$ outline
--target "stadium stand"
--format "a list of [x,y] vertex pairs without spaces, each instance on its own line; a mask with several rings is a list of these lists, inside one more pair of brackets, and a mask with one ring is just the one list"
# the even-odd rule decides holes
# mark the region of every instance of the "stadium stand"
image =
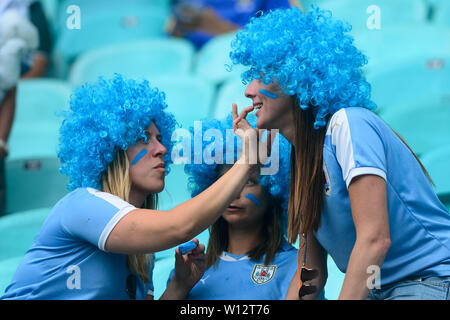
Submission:
[[75,86],[78,86],[87,81],[95,81],[100,75],[108,77],[115,73],[119,73],[126,77],[143,78],[148,78],[165,75],[172,75],[177,76],[189,73],[191,71],[194,52],[193,46],[187,41],[182,39],[163,38],[159,39],[145,40],[131,43],[123,43],[107,46],[87,52],[78,58],[74,63],[69,74],[69,82]]
[[450,145],[447,139],[447,144],[440,147],[432,150],[424,154],[421,160],[431,177],[435,185],[437,194],[445,205],[450,209],[450,168],[449,164],[450,154]]

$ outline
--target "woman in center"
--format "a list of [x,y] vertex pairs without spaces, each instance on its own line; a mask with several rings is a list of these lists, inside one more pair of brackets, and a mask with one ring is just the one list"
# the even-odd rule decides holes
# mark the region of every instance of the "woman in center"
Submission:
[[[186,299],[201,300],[237,300],[241,299],[270,300],[285,299],[288,288],[297,268],[296,249],[287,243],[284,237],[288,197],[289,175],[289,159],[285,157],[290,153],[290,146],[286,139],[278,135],[279,140],[274,142],[271,158],[265,167],[278,163],[276,173],[264,175],[264,170],[253,173],[236,198],[230,203],[221,216],[209,229],[210,233],[206,256],[207,262],[207,269],[201,279],[189,293]],[[206,153],[209,147],[214,145],[216,153],[221,152],[216,149],[222,147],[223,162],[208,164],[189,164],[184,167],[189,177],[189,187],[193,198],[205,190],[230,169],[233,164],[227,164],[226,158],[231,142],[223,138],[203,145],[202,155]],[[222,137],[228,137],[225,131],[232,129],[232,119],[231,114],[225,121],[210,120],[202,122],[203,136],[208,129],[219,130]],[[240,149],[239,145],[233,151],[235,160]],[[250,122],[256,122],[256,118],[251,118]]]

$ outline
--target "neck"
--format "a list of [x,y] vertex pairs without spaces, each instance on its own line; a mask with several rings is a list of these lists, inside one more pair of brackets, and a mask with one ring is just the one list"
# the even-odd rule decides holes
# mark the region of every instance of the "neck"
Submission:
[[246,254],[261,243],[262,239],[261,233],[262,229],[262,226],[253,226],[250,228],[242,228],[230,225],[228,225],[228,233],[229,239],[227,252],[231,254],[237,255]]
[[149,193],[140,192],[132,189],[129,195],[129,203],[136,207],[137,208],[142,208],[146,199],[149,195]]

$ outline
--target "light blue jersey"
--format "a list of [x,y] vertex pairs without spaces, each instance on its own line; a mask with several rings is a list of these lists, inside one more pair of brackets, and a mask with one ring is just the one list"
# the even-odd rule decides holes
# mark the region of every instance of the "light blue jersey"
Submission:
[[[285,299],[290,283],[296,271],[297,265],[296,255],[298,250],[284,242],[276,254],[270,265],[264,265],[264,257],[258,261],[251,260],[248,255],[233,255],[226,252],[222,254],[214,265],[206,270],[201,280],[195,285],[186,298],[190,300],[276,300]],[[175,272],[172,270],[171,278]]]
[[354,177],[367,174],[377,175],[386,180],[387,201],[391,244],[381,269],[381,285],[393,283],[409,277],[450,276],[450,215],[436,195],[430,182],[410,150],[382,120],[372,112],[364,108],[344,108],[333,114],[328,126],[323,150],[324,160],[324,170],[326,179],[324,204],[320,226],[316,236],[321,245],[331,256],[340,270],[345,273],[356,238],[356,233],[352,217],[348,192],[348,186]]
[[[1,299],[75,299],[79,300],[96,299],[130,299],[126,291],[127,278],[131,273],[127,266],[127,255],[110,253],[105,251],[105,243],[111,231],[121,218],[131,211],[137,208],[115,196],[89,188],[79,188],[70,193],[56,204],[35,239],[31,248],[27,251],[14,276],[12,282],[6,289]],[[153,283],[144,283],[136,275],[136,299],[144,299],[148,294],[153,295]],[[152,267],[149,272],[151,280]]]

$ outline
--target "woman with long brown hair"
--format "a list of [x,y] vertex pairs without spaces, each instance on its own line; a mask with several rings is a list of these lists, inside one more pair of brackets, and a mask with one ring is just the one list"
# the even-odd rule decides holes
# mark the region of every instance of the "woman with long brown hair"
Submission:
[[[330,11],[323,11],[315,7],[305,15],[297,8],[273,11],[255,18],[238,33],[232,44],[231,60],[236,64],[242,64],[250,68],[241,76],[248,84],[245,94],[254,102],[245,112],[257,111],[257,128],[276,129],[292,144],[288,238],[292,244],[299,238],[299,265],[296,279],[291,285],[289,298],[315,298],[327,280],[326,255],[330,254],[340,270],[346,274],[339,299],[447,299],[450,280],[450,216],[435,194],[428,174],[407,144],[373,112],[375,105],[370,99],[370,87],[360,69],[368,60],[352,43],[353,39],[347,33],[351,28],[348,24],[332,19]],[[242,127],[249,126],[241,116],[235,121]]]

